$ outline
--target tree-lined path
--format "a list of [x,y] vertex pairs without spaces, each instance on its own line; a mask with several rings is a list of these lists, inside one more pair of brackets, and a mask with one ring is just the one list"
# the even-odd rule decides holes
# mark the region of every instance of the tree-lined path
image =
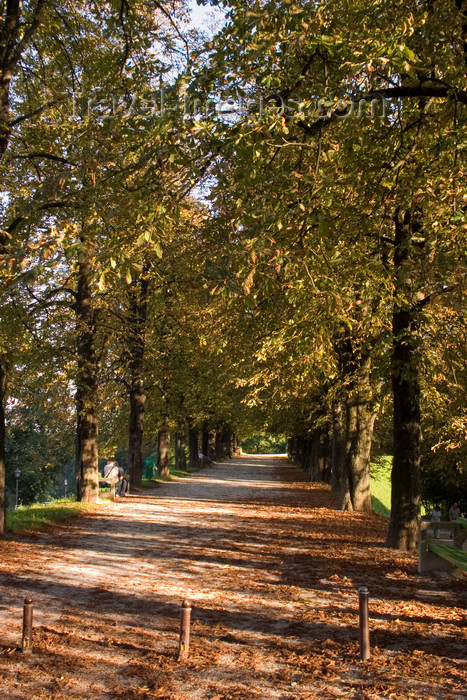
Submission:
[[[338,512],[336,498],[327,488],[304,482],[302,473],[282,458],[239,457],[114,503],[96,504],[92,513],[48,532],[10,538],[1,542],[0,593],[0,689],[2,698],[171,698],[381,698],[385,697],[450,698],[464,697],[466,633],[463,615],[466,599],[463,582],[444,576],[418,577],[414,555],[384,549],[386,524],[380,516]],[[357,588],[366,584],[370,591],[373,657],[366,665],[358,661]],[[176,662],[180,608],[183,598],[193,601],[192,650],[186,662]],[[21,605],[26,595],[35,601],[34,655],[27,657],[17,651],[21,633]]]

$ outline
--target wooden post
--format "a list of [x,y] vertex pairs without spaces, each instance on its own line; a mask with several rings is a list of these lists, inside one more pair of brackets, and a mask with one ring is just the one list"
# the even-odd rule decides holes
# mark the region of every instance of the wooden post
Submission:
[[33,603],[32,598],[26,597],[24,601],[23,614],[23,623],[22,646],[22,652],[26,654],[31,653],[32,649],[32,632],[33,610]]
[[189,653],[190,632],[191,610],[191,603],[187,600],[183,600],[181,615],[180,634],[178,660],[187,658]]
[[360,652],[360,659],[363,661],[367,661],[370,657],[369,621],[368,600],[369,590],[365,587],[361,587],[358,589],[359,599],[359,630]]

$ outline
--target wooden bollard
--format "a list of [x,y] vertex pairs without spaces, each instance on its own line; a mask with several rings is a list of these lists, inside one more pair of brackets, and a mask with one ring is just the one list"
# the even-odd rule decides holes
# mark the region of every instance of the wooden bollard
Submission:
[[179,646],[178,659],[187,659],[189,652],[190,632],[191,610],[192,610],[190,601],[184,599],[182,606],[181,614],[180,635]]
[[30,597],[26,597],[24,601],[23,614],[23,622],[22,645],[22,652],[27,654],[32,652],[32,634],[33,612],[33,602]]
[[359,599],[359,633],[360,655],[360,659],[363,661],[367,661],[370,657],[369,619],[368,600],[369,592],[366,587],[361,587],[358,589]]

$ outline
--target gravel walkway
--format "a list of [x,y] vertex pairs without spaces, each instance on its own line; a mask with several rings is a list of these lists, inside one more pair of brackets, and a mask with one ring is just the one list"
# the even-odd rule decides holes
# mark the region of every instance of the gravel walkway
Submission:
[[[0,592],[0,695],[1,699],[128,698],[204,699],[407,698],[465,698],[466,681],[465,582],[442,574],[418,577],[414,556],[384,549],[385,522],[381,517],[337,512],[335,496],[325,487],[305,482],[301,473],[284,459],[239,457],[120,501],[99,503],[90,514],[45,532],[1,541]],[[359,661],[357,624],[358,604],[357,588],[363,584],[370,589],[372,659],[366,664]],[[181,601],[186,598],[193,604],[191,654],[186,662],[176,662]],[[26,595],[34,598],[34,654],[26,657],[19,652],[22,601]]]

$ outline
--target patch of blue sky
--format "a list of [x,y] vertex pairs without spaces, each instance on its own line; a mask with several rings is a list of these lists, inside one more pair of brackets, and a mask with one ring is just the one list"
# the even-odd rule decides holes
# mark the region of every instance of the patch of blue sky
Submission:
[[196,0],[190,0],[189,5],[191,13],[191,22],[193,27],[209,34],[213,34],[221,27],[225,20],[225,14],[217,7],[209,5],[198,5]]

